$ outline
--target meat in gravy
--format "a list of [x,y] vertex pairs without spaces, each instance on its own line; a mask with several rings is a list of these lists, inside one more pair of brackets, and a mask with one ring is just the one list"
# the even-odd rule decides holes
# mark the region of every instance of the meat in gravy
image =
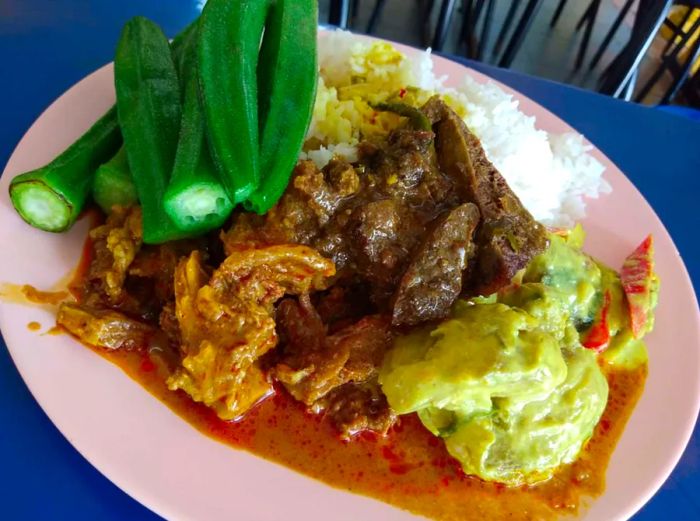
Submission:
[[235,418],[271,391],[271,379],[280,382],[292,396],[316,412],[325,414],[346,438],[366,429],[385,433],[396,419],[376,381],[378,368],[397,331],[446,317],[458,296],[487,295],[508,284],[515,273],[546,247],[545,231],[526,210],[490,162],[477,139],[445,103],[434,97],[422,109],[433,129],[413,128],[411,120],[382,139],[360,143],[357,163],[334,159],[321,170],[312,161],[300,161],[280,202],[264,216],[237,212],[230,228],[220,236],[222,244],[215,237],[158,246],[142,246],[139,209],[117,209],[103,226],[92,231],[94,255],[80,305],[66,306],[57,320],[82,340],[97,345],[108,327],[106,348],[130,347],[155,333],[172,351],[171,389],[183,389],[195,399],[213,407],[222,418]]

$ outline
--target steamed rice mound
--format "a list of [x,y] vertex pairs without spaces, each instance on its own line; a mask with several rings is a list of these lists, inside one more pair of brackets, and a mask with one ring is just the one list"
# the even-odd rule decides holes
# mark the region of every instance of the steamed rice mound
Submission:
[[363,139],[386,135],[400,124],[401,119],[394,114],[375,111],[369,104],[386,101],[400,101],[418,107],[438,93],[480,139],[489,158],[504,176],[514,191],[537,220],[549,226],[569,226],[585,214],[584,197],[596,197],[611,190],[603,176],[604,166],[589,154],[591,148],[577,133],[551,134],[535,128],[535,118],[526,116],[518,108],[518,101],[491,81],[483,85],[466,74],[456,88],[445,86],[445,78],[435,78],[430,51],[410,59],[389,43],[361,41],[348,32],[335,31],[322,34],[319,43],[320,74],[316,101],[303,155],[322,167],[335,155],[350,161],[357,160],[357,145]]

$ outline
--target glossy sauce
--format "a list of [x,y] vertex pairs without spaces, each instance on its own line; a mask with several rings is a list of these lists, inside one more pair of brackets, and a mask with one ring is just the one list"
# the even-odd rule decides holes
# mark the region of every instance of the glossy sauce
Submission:
[[[165,362],[157,355],[149,355],[147,351],[112,351],[91,347],[93,351],[120,367],[123,371],[200,432],[227,445],[284,465],[336,488],[373,497],[403,509],[441,521],[472,520],[484,521],[508,519],[529,520],[556,519],[566,514],[575,514],[586,500],[602,494],[605,486],[605,471],[611,455],[629,417],[643,390],[647,374],[646,364],[634,370],[602,366],[610,387],[607,407],[592,437],[577,461],[560,469],[553,478],[536,486],[512,488],[466,476],[459,465],[447,452],[442,441],[428,432],[415,415],[404,416],[385,438],[364,434],[349,442],[341,440],[332,426],[320,416],[309,413],[281,388],[253,409],[239,422],[224,422],[209,408],[193,401],[183,391],[169,392],[164,382],[168,375]],[[92,244],[88,238],[74,278],[68,286],[70,292],[76,297],[91,261]]]
[[35,321],[34,321],[27,323],[27,328],[31,331],[36,331],[40,330],[41,326],[41,324]]
[[222,421],[208,408],[191,400],[185,393],[168,391],[163,381],[167,375],[158,359],[143,352],[93,350],[117,365],[186,421],[204,434],[233,447],[247,450],[266,459],[279,463],[338,488],[373,497],[409,511],[439,520],[462,520],[539,519],[552,519],[576,512],[585,499],[597,496],[604,490],[606,468],[615,445],[643,389],[647,371],[646,366],[630,371],[604,367],[610,388],[608,405],[594,435],[577,461],[559,470],[552,479],[536,486],[511,489],[499,484],[489,483],[464,475],[456,461],[449,456],[441,440],[431,435],[414,415],[403,417],[386,438],[360,436],[348,443],[340,440],[330,424],[319,416],[308,413],[282,389],[248,413],[242,421],[235,423]]

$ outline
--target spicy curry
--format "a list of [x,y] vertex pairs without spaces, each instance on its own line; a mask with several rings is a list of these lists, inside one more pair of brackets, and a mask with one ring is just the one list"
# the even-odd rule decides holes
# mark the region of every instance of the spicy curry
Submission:
[[[334,160],[321,170],[309,161],[300,161],[281,201],[264,216],[238,211],[227,230],[195,239],[143,245],[140,208],[113,208],[105,223],[91,231],[75,301],[61,304],[56,323],[120,367],[202,432],[342,488],[362,493],[437,519],[548,518],[578,509],[581,497],[598,495],[603,489],[605,464],[642,389],[646,373],[646,354],[639,337],[651,327],[649,322],[632,333],[624,285],[616,273],[583,254],[581,230],[550,234],[529,214],[485,155],[478,140],[444,102],[434,98],[387,137],[361,143],[358,162]],[[656,291],[649,262],[637,265],[636,275],[647,273],[647,294]],[[653,297],[647,295],[646,312],[651,313]]]

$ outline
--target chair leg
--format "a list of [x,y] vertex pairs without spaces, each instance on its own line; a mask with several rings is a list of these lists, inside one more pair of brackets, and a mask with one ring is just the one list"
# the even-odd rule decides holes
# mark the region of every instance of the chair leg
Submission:
[[520,4],[521,0],[511,0],[508,12],[501,28],[498,35],[492,52],[492,56],[494,56],[499,52],[503,42],[505,39],[511,27],[517,13],[518,8]]
[[[661,4],[653,0],[640,0],[638,12],[638,17],[635,21],[630,42],[623,52],[625,56],[620,55],[621,59],[616,65],[615,70],[610,69],[599,91],[617,98],[621,95],[630,78],[635,74],[642,60],[669,11],[673,0],[664,0]],[[631,41],[637,39],[635,43]]]
[[592,0],[586,9],[577,23],[575,27],[576,31],[580,30],[583,25],[590,19],[594,10],[597,11],[597,7],[593,7],[597,0]]
[[477,25],[477,23],[481,15],[485,2],[485,0],[477,0],[476,7],[475,5],[474,12],[474,24]]
[[567,0],[560,0],[559,4],[558,4],[556,9],[550,22],[550,28],[553,28],[556,24],[561,15],[562,12],[566,4],[567,4]]
[[[670,103],[688,77],[691,69],[693,65],[700,55],[700,32],[697,36],[681,70],[667,90],[659,103],[662,104],[666,104]],[[690,34],[695,34],[700,26],[700,19],[694,25],[694,30]],[[686,42],[690,40],[690,35],[686,40]]]
[[425,4],[422,11],[423,29],[421,37],[422,47],[428,47],[432,44],[432,40],[433,36],[430,21],[432,17],[432,13],[435,5],[435,0],[425,0]]
[[577,57],[574,68],[576,70],[580,69],[584,59],[590,39],[591,33],[597,17],[598,10],[600,6],[601,0],[593,0],[591,3],[589,8],[590,12],[589,18],[585,28],[583,38],[579,48],[578,56]]
[[[671,64],[676,64],[678,57],[687,43],[700,28],[700,18],[694,22],[692,27],[674,47],[670,54],[661,58],[662,63],[646,83],[634,100],[640,102],[645,98],[655,84],[667,70],[671,70]],[[693,63],[692,59],[687,59],[679,74],[674,75],[675,77],[671,85],[664,96],[662,104],[667,103],[669,99],[673,96],[678,89],[682,81],[686,78]],[[694,43],[690,54],[695,55],[700,44],[700,37]]]
[[662,58],[662,63],[647,81],[642,88],[639,93],[635,96],[634,101],[637,102],[641,102],[645,98],[652,88],[655,83],[659,80],[667,69],[668,68],[664,58]]
[[529,0],[519,20],[515,30],[509,42],[503,55],[498,63],[498,67],[509,67],[514,59],[516,54],[538,11],[543,0]]
[[334,25],[342,29],[347,29],[348,25],[349,4],[349,0],[331,0],[329,14],[329,24]]
[[355,25],[357,15],[359,11],[360,5],[360,0],[351,0],[350,10],[349,17],[349,26],[352,27]]
[[639,73],[639,69],[635,69],[629,79],[622,95],[622,99],[626,101],[630,101],[634,92]]
[[386,0],[377,0],[374,8],[372,12],[366,28],[366,34],[372,34],[375,30],[385,6]]
[[[693,61],[688,61],[684,67],[682,74],[678,76],[674,82],[667,90],[659,104],[669,104],[675,97],[689,76]],[[693,55],[696,60],[700,56],[700,47],[698,47]]]
[[478,47],[476,56],[476,60],[483,61],[484,50],[489,38],[495,0],[486,0],[486,8],[481,33],[480,32]]
[[635,0],[627,0],[621,10],[594,56],[589,65],[589,70],[592,70],[596,66],[621,24]]
[[443,0],[435,33],[434,35],[432,48],[436,51],[441,51],[444,45],[453,16],[456,5],[456,0]]
[[474,0],[463,0],[462,7],[464,12],[463,15],[462,24],[459,35],[459,45],[464,45],[465,49],[465,56],[472,58],[474,54],[474,28],[475,24],[474,15],[475,10],[474,5]]

